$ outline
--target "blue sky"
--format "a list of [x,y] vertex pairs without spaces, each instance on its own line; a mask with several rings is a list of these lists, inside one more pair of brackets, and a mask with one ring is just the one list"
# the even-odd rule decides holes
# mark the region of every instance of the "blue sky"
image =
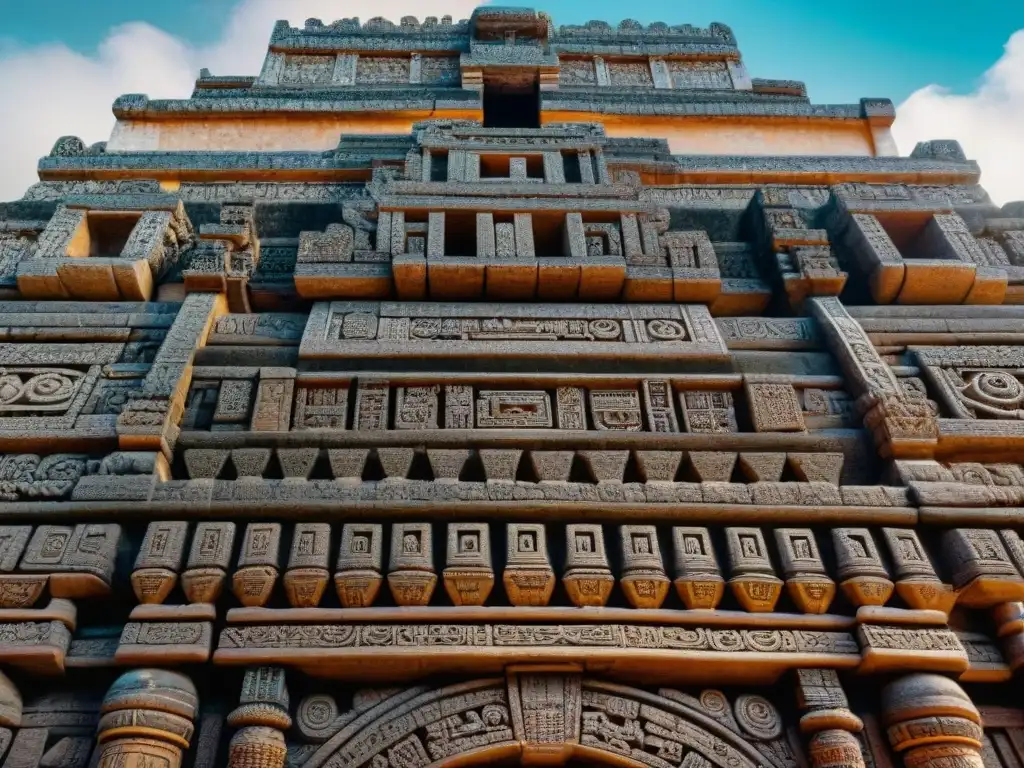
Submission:
[[[1024,0],[862,0],[824,3],[813,0],[691,0],[685,3],[663,0],[635,3],[607,0],[550,0],[535,7],[550,12],[557,23],[581,23],[594,18],[616,23],[627,15],[643,22],[689,23],[702,26],[718,20],[733,27],[749,71],[755,77],[803,80],[814,103],[856,103],[860,97],[889,97],[898,107],[893,133],[901,153],[908,154],[919,140],[951,138],[959,140],[968,155],[981,163],[984,185],[997,203],[1024,198]],[[200,67],[209,66],[215,74],[257,74],[274,21],[283,17],[298,25],[309,15],[332,21],[341,17],[383,15],[397,21],[403,14],[467,16],[477,0],[177,0],[173,4],[132,0],[0,0],[0,101],[8,108],[0,127],[0,199],[17,198],[34,179],[36,162],[62,134],[78,135],[89,143],[108,139],[113,123],[110,105],[119,94],[140,92],[159,99],[187,97]]]
[[[638,4],[607,0],[554,0],[535,6],[552,13],[557,23],[577,23],[595,18],[616,22],[628,14],[644,23],[659,21],[700,24],[718,20],[733,27],[752,75],[807,81],[813,101],[824,103],[852,102],[863,96],[888,96],[898,103],[928,83],[938,83],[958,93],[974,89],[982,73],[998,59],[1010,34],[1024,27],[1024,0],[933,0],[865,0],[823,3],[812,0],[694,0],[684,3],[655,0]],[[179,0],[173,3],[141,3],[135,0],[38,0],[31,2],[0,0],[0,37],[20,45],[59,42],[85,54],[93,51],[113,26],[141,19],[197,45],[213,43],[228,19],[236,0]],[[372,16],[374,4],[338,0],[338,15]],[[281,17],[289,18],[288,2],[280,0]]]

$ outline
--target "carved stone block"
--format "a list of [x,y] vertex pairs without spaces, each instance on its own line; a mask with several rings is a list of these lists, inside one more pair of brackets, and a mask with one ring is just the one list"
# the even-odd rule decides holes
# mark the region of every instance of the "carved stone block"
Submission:
[[788,460],[798,478],[805,482],[826,482],[839,486],[845,456],[841,453],[788,453]]
[[467,385],[445,385],[445,410],[444,429],[472,429],[475,424],[473,388]]
[[437,429],[439,425],[439,389],[438,385],[414,387],[399,387],[396,391],[396,395],[394,428],[400,430],[423,429]]
[[566,527],[566,556],[563,582],[569,597],[573,604],[579,607],[588,606],[604,606],[609,598],[615,581],[610,568],[606,550],[602,527],[594,524],[571,524]]
[[1024,600],[1024,580],[1011,560],[997,531],[984,529],[949,529],[942,534],[942,546],[944,557],[952,573],[953,585],[959,592],[957,600],[963,605],[976,608],[991,607],[1004,602]]
[[158,604],[164,601],[176,585],[183,562],[185,545],[188,532],[188,523],[183,521],[150,523],[137,556],[131,578],[134,593],[141,604]]
[[598,483],[621,483],[625,469],[629,459],[629,451],[624,450],[618,451],[603,451],[585,450],[579,452],[581,459]]
[[488,524],[458,523],[450,523],[447,530],[447,563],[443,573],[444,586],[454,605],[483,605],[493,588],[494,576],[490,549],[489,528]]
[[865,528],[835,528],[833,532],[833,541],[837,564],[837,575],[840,582],[840,588],[849,601],[856,606],[871,605],[885,605],[894,591],[894,586],[880,556],[870,530]]
[[31,526],[0,526],[0,608],[31,608],[42,594],[49,580],[48,575],[25,575],[10,573],[15,569],[25,550],[32,532]]
[[387,579],[393,598],[398,605],[428,605],[436,585],[437,577],[434,571],[431,525],[427,523],[396,523],[392,527],[391,549],[388,575]]
[[517,606],[543,606],[548,604],[555,588],[555,577],[548,554],[545,528],[543,524],[508,523],[507,528],[507,552],[506,565],[503,576],[503,583],[510,602]]
[[49,587],[51,596],[70,599],[102,596],[109,593],[121,531],[118,525],[82,524],[73,528],[60,526],[41,526],[36,529],[27,547],[19,567],[21,571],[31,573],[50,572]]
[[355,418],[353,430],[379,431],[388,429],[390,386],[387,381],[369,380],[359,380],[355,408]]
[[189,449],[184,452],[184,458],[190,479],[217,479],[225,465],[230,451],[214,449]]
[[328,523],[295,523],[287,571],[283,578],[285,592],[292,607],[317,607],[330,579],[328,568],[331,528]]
[[788,594],[804,613],[817,614],[826,613],[836,593],[835,583],[828,577],[812,529],[779,528],[774,531]]
[[457,482],[462,472],[464,465],[471,455],[471,451],[467,449],[439,449],[429,448],[427,454],[436,482]]
[[532,466],[538,478],[541,483],[552,482],[564,483],[568,481],[575,455],[574,451],[530,451],[529,456]]
[[637,464],[647,483],[658,482],[674,482],[682,460],[682,451],[651,451],[637,450],[635,454]]
[[779,482],[786,464],[786,454],[781,452],[741,452],[739,456],[739,468],[750,482]]
[[294,369],[265,368],[261,370],[256,399],[250,424],[250,431],[288,431],[291,421],[294,387]]
[[734,452],[710,451],[691,451],[688,455],[691,464],[697,476],[702,482],[725,483],[730,482],[738,455]]
[[269,599],[278,577],[278,568],[281,531],[281,525],[277,523],[251,523],[246,528],[242,548],[238,561],[238,567],[232,578],[233,593],[244,606],[264,606]]
[[376,449],[376,455],[388,480],[406,480],[415,455],[415,450],[411,448],[400,447],[388,448],[381,447]]
[[645,415],[648,429],[653,432],[663,432],[674,433],[680,431],[679,424],[675,409],[673,391],[670,382],[666,380],[655,380],[647,379],[642,382],[641,387]]
[[725,582],[721,575],[716,555],[707,528],[678,526],[673,528],[673,538],[675,573],[675,586],[680,597],[688,609],[715,609],[724,595]]
[[484,469],[488,482],[497,482],[510,483],[515,481],[522,451],[518,449],[479,449],[478,454]]
[[801,405],[793,385],[788,383],[766,382],[757,382],[746,379],[744,385],[754,429],[758,432],[801,432],[805,430]]
[[882,532],[895,570],[895,591],[911,608],[940,610],[948,614],[957,600],[957,593],[950,584],[941,583],[927,552],[913,529],[882,528]]
[[726,529],[726,533],[731,576],[729,585],[735,596],[745,609],[752,612],[772,612],[780,595],[783,582],[775,575],[761,530],[757,528],[741,528],[731,527]]
[[0,608],[32,608],[43,594],[50,579],[49,575],[0,574]]
[[527,429],[550,428],[554,425],[549,395],[542,391],[485,391],[478,392],[476,403],[477,427],[488,429]]
[[272,454],[271,448],[240,448],[231,450],[231,460],[236,470],[237,478],[262,478]]
[[383,528],[380,524],[348,523],[343,526],[341,543],[334,580],[340,603],[344,607],[368,607],[372,605],[379,591],[382,581]]
[[584,389],[580,387],[559,387],[556,391],[556,410],[557,428],[564,430],[586,430],[588,426],[584,402]]
[[133,622],[124,625],[114,658],[119,664],[134,665],[157,663],[172,665],[177,664],[200,663],[208,661],[212,648],[213,629],[211,621],[175,621],[167,622],[157,621]]
[[237,423],[242,424],[248,422],[254,391],[254,382],[247,379],[224,379],[221,384],[218,394],[216,407],[212,417],[214,423]]
[[182,588],[188,600],[192,603],[214,603],[221,593],[232,553],[236,528],[235,524],[230,522],[199,522],[194,533],[186,570],[181,577]]
[[319,455],[319,449],[314,447],[310,448],[289,448],[277,447],[276,453],[281,470],[285,480],[298,481],[307,480]]
[[351,484],[356,484],[361,482],[366,463],[369,453],[369,449],[328,449],[328,459],[335,481],[341,481]]
[[627,598],[634,608],[660,608],[668,592],[670,583],[664,568],[656,530],[653,525],[626,525],[619,528],[622,551],[622,572],[620,583]]
[[345,430],[347,426],[349,398],[349,387],[307,387],[303,386],[298,388],[295,398],[295,404],[292,425],[292,430],[311,430],[318,429]]
[[636,390],[597,390],[591,389],[589,393],[590,410],[595,429],[613,431],[630,431],[634,432],[643,430],[643,422],[639,394]]
[[683,409],[684,425],[687,432],[710,434],[719,434],[734,433],[738,431],[732,394],[728,392],[691,391],[680,393],[680,401]]

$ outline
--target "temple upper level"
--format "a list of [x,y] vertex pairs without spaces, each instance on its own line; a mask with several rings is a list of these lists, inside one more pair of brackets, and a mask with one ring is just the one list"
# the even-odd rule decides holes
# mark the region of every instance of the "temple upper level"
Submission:
[[410,133],[415,122],[438,118],[481,121],[485,127],[538,128],[558,122],[602,123],[610,137],[664,138],[674,153],[697,155],[793,155],[890,156],[898,154],[889,130],[896,114],[889,99],[864,99],[853,105],[812,105],[801,82],[752,78],[746,70],[731,28],[715,22],[707,28],[625,20],[615,26],[595,20],[580,26],[557,26],[548,15],[532,9],[482,6],[468,20],[404,17],[401,21],[344,19],[328,24],[311,18],[299,29],[282,20],[275,26],[261,72],[256,76],[222,76],[203,70],[189,99],[152,99],[139,93],[122,96],[113,104],[117,120],[108,151],[325,151],[336,145],[338,135]]

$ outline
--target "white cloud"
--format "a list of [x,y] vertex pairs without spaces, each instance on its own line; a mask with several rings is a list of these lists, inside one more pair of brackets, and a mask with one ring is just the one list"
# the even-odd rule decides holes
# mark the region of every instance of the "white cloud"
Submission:
[[958,139],[968,157],[978,161],[982,170],[981,182],[996,203],[1024,199],[1024,30],[1020,30],[1010,37],[1002,56],[984,75],[976,91],[965,95],[955,94],[938,85],[930,85],[917,91],[898,107],[893,133],[901,152],[909,153],[917,142],[932,139]]
[[371,5],[344,0],[239,0],[218,40],[210,46],[194,46],[146,23],[134,22],[112,29],[93,55],[83,55],[61,45],[26,47],[10,46],[0,49],[0,102],[7,105],[4,119],[0,121],[0,200],[18,199],[35,180],[37,160],[49,152],[55,140],[62,135],[79,135],[87,144],[108,139],[114,121],[110,108],[115,98],[123,93],[145,93],[154,98],[187,98],[200,68],[207,67],[215,74],[258,75],[275,20],[286,16],[294,26],[302,26],[306,18],[316,17],[328,22],[347,16],[379,15],[397,22],[404,15],[468,17],[478,2],[471,0],[376,0]]

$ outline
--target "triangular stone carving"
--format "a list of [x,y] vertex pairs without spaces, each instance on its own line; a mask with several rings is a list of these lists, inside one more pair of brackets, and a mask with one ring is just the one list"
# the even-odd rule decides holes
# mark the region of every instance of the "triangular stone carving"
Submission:
[[841,453],[790,453],[788,456],[791,466],[799,479],[808,482],[821,481],[839,485],[841,473],[845,456]]
[[781,478],[785,466],[786,454],[782,452],[744,452],[739,455],[739,466],[745,477],[753,482],[778,482]]
[[414,456],[414,449],[407,447],[392,447],[388,448],[376,448],[378,458],[386,476],[390,479],[406,479],[408,475]]
[[262,477],[271,456],[271,448],[242,448],[231,450],[231,459],[238,477]]
[[540,482],[566,482],[570,474],[574,455],[574,451],[532,451],[529,456],[535,472]]
[[479,454],[488,481],[514,481],[515,479],[522,451],[518,449],[480,449]]
[[285,478],[293,478],[308,479],[319,453],[319,448],[294,448],[290,449],[278,448],[277,455]]
[[328,449],[328,458],[333,475],[336,480],[361,481],[369,449]]
[[598,482],[613,482],[618,483],[622,482],[624,471],[629,458],[629,450],[621,450],[617,451],[581,451],[580,456]]
[[682,459],[682,451],[636,451],[637,463],[647,482],[670,482],[674,480]]
[[733,470],[737,460],[737,452],[718,452],[690,451],[689,456],[692,465],[697,474],[698,478],[702,481],[728,482],[731,478]]
[[229,451],[225,449],[187,449],[184,453],[184,460],[191,479],[215,479],[221,472],[229,455]]
[[471,456],[471,451],[467,449],[428,449],[427,454],[435,480],[457,481],[467,460]]

